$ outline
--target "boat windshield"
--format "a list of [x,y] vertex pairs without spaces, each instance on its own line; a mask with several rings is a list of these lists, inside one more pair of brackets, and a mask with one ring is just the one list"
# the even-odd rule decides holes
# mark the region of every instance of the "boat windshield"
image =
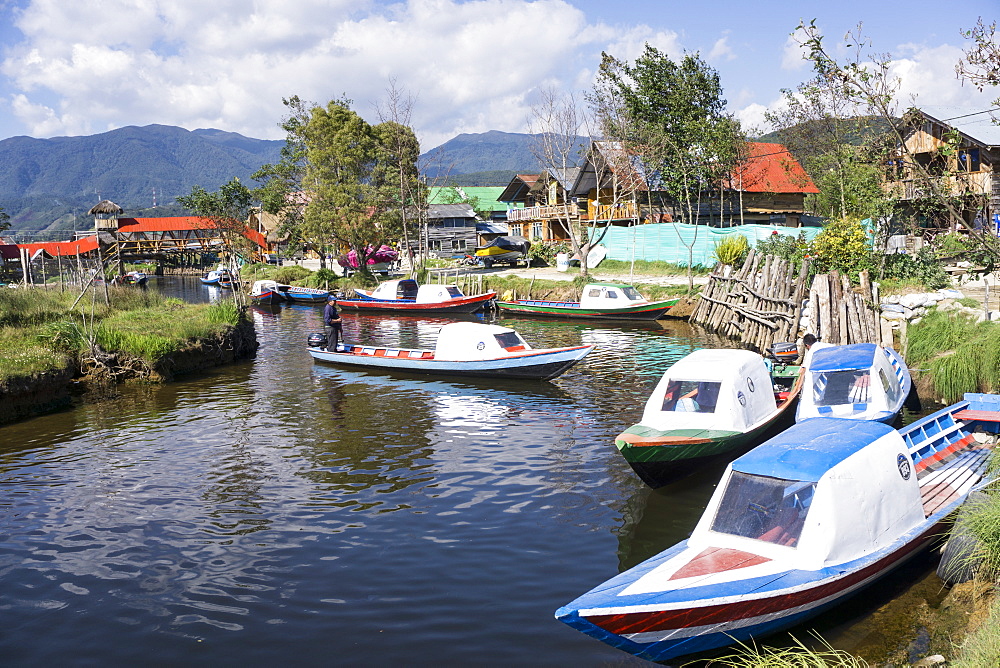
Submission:
[[813,401],[816,406],[829,406],[847,404],[869,403],[870,372],[867,368],[863,370],[851,370],[817,373],[814,378],[813,387]]
[[733,471],[711,526],[712,531],[760,540],[770,543],[794,547],[798,542],[804,521],[811,506],[815,490],[815,483],[760,476]]
[[683,380],[672,380],[668,382],[661,409],[666,412],[691,412],[714,413],[721,387],[721,382],[715,381]]
[[635,288],[630,286],[622,287],[622,291],[626,298],[630,300],[635,301],[644,300],[644,298]]
[[459,298],[463,296],[463,294],[460,289],[456,286],[449,286],[446,288],[450,297],[455,298]]
[[510,331],[494,335],[498,343],[501,348],[507,349],[519,346],[527,347],[524,341],[518,333],[514,331]]

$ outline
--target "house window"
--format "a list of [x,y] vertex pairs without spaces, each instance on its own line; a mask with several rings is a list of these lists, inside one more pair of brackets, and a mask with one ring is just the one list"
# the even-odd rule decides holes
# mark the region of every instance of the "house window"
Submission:
[[533,239],[543,239],[543,225],[540,221],[538,222],[532,222],[532,230],[531,234]]
[[960,150],[958,154],[959,166],[962,171],[973,172],[977,172],[981,170],[980,156],[980,152],[978,148],[968,149]]
[[431,251],[442,251],[441,240],[428,240],[428,249]]
[[466,244],[466,239],[455,239],[453,242],[453,249],[457,251],[465,251],[467,247]]

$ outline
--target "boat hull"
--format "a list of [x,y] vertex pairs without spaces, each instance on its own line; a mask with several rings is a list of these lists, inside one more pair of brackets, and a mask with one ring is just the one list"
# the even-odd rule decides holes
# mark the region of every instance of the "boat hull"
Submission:
[[565,348],[527,351],[507,357],[482,360],[464,361],[442,360],[434,359],[433,351],[413,351],[401,349],[366,347],[355,345],[345,345],[337,352],[331,352],[316,348],[307,349],[314,360],[342,365],[389,371],[401,371],[420,374],[493,378],[515,378],[547,380],[559,376],[590,352],[594,346],[581,346]]
[[273,290],[269,290],[256,294],[251,294],[250,297],[253,303],[262,305],[277,304],[284,301],[284,297],[279,293]]
[[508,301],[498,301],[497,305],[501,310],[512,314],[544,317],[575,318],[615,320],[654,320],[664,316],[680,299],[674,299],[620,308],[597,309],[593,308],[581,308],[578,302],[559,302],[528,300]]
[[281,296],[290,302],[295,303],[327,303],[330,292],[317,289],[292,288],[280,291]]
[[496,293],[489,293],[434,303],[419,303],[414,300],[378,300],[368,297],[356,300],[339,300],[338,305],[341,309],[379,313],[391,312],[396,313],[473,313],[484,309],[489,302],[496,298]]
[[[651,603],[648,596],[631,606],[624,600],[618,606],[592,606],[586,595],[555,612],[557,619],[582,632],[622,650],[651,661],[667,661],[678,657],[699,654],[785,630],[839,604],[897,568],[930,546],[949,527],[945,521],[934,521],[915,531],[908,541],[851,563],[816,571],[788,571],[780,575],[763,578],[753,593],[723,592],[719,586],[706,587],[705,598],[699,601]],[[646,573],[687,547],[684,542],[608,582],[601,588],[604,593],[621,590],[637,578],[636,568]],[[752,583],[736,581],[751,587]]]

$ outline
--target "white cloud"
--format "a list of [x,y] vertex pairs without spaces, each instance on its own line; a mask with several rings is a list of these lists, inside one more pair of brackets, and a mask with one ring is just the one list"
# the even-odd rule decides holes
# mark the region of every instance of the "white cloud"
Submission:
[[734,60],[736,56],[729,44],[729,37],[727,33],[726,35],[716,41],[707,55],[707,60],[714,62]]
[[809,51],[798,42],[802,37],[801,31],[797,31],[787,37],[782,52],[781,66],[783,70],[794,71],[805,70],[811,66],[806,57]]

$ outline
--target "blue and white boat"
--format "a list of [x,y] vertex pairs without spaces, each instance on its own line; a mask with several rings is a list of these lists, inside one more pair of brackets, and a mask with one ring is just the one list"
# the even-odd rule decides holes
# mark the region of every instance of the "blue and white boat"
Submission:
[[595,346],[588,345],[547,349],[533,349],[515,330],[495,325],[457,321],[441,327],[434,350],[407,349],[373,345],[341,344],[335,352],[322,348],[322,338],[318,338],[318,345],[309,347],[308,351],[315,361],[374,369],[436,375],[465,376],[483,378],[515,378],[550,379],[562,374],[590,352]]
[[796,422],[815,417],[837,417],[861,420],[873,420],[890,423],[898,416],[911,390],[912,383],[909,371],[900,355],[894,349],[869,343],[842,345],[826,345],[819,343],[807,353],[803,387],[796,411]]
[[285,287],[272,280],[256,280],[251,287],[248,295],[253,303],[258,304],[276,304],[285,300],[280,292],[278,287]]
[[986,464],[1000,431],[1000,395],[968,394],[964,400],[897,431],[881,422],[820,417],[798,423],[730,464],[691,537],[597,587],[557,611],[556,617],[577,630],[639,657],[658,662],[709,651],[783,630],[840,603],[913,557],[949,528],[949,516],[974,492],[993,481]]
[[219,265],[216,269],[210,271],[200,278],[202,284],[209,285],[220,285],[221,282],[231,283],[230,271],[223,265]]
[[316,304],[320,303],[325,304],[331,291],[321,289],[290,285],[278,285],[277,290],[283,298],[292,303],[311,303]]

